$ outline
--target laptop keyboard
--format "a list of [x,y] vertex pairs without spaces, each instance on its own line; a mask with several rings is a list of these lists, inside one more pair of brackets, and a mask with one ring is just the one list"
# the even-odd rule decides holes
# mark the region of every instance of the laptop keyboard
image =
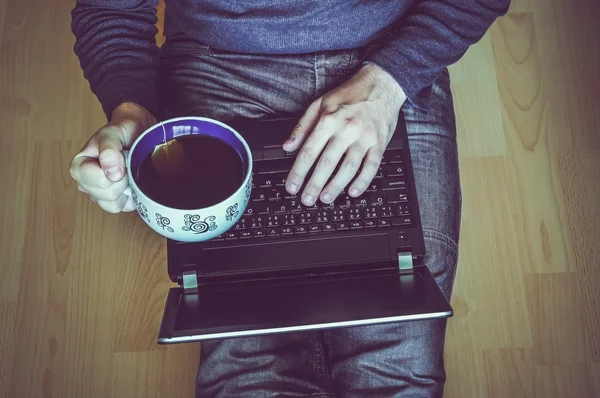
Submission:
[[285,189],[286,177],[294,163],[294,158],[290,156],[281,158],[254,162],[253,185],[250,201],[242,217],[230,230],[212,241],[272,238],[309,234],[325,234],[337,231],[357,230],[375,228],[388,228],[392,226],[408,226],[412,225],[407,187],[404,172],[402,149],[386,151],[377,175],[365,193],[359,197],[351,198],[344,190],[332,204],[325,204],[319,201],[313,207],[308,207],[301,203],[299,195],[291,195]]

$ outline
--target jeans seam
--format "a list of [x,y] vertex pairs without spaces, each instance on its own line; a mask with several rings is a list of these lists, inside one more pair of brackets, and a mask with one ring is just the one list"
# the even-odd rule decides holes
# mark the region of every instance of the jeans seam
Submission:
[[423,228],[423,235],[433,239],[436,239],[451,246],[451,248],[457,251],[458,251],[459,247],[458,248],[458,243],[448,235],[437,230],[432,229],[428,228]]
[[314,79],[314,87],[313,98],[316,98],[318,93],[319,87],[320,81],[319,83],[318,69],[317,65],[318,61],[318,53],[315,52],[314,55],[313,65]]

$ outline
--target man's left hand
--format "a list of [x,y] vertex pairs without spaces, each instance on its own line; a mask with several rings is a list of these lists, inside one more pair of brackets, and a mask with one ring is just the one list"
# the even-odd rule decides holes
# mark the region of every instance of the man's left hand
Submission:
[[[370,64],[364,66],[347,82],[314,101],[302,117],[290,137],[283,145],[284,150],[289,151],[300,150],[287,179],[286,188],[289,193],[296,194],[303,185],[312,166],[317,162],[313,172],[301,195],[302,202],[310,207],[319,199],[325,203],[330,203],[352,182],[347,191],[350,196],[357,197],[364,192],[377,173],[385,150],[395,130],[399,111],[406,98],[402,89],[390,75],[378,66]],[[336,175],[327,183],[343,156],[344,158]],[[362,164],[362,171],[355,177]]]

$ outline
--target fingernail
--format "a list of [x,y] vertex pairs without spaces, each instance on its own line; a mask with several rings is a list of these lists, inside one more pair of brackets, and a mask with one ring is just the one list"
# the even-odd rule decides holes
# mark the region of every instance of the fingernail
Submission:
[[121,169],[118,165],[114,167],[109,168],[106,170],[106,174],[107,178],[112,179],[120,178],[121,176]]
[[324,193],[326,194],[323,194],[322,198],[325,203],[330,203],[332,198],[331,199],[331,195],[328,193]]
[[307,204],[312,204],[313,202],[313,198],[312,196],[307,194],[303,196],[303,202],[305,202]]
[[353,196],[358,196],[359,192],[359,190],[355,188],[353,188],[352,190],[351,188],[350,195]]
[[290,193],[295,194],[297,192],[298,188],[296,184],[292,183],[290,183],[289,187]]
[[284,144],[292,144],[290,143],[294,142],[295,138],[295,136],[290,136],[285,142]]

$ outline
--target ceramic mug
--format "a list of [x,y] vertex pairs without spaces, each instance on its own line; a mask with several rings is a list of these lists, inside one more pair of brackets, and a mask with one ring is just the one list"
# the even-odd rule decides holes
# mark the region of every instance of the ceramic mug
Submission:
[[[140,135],[128,151],[124,151],[129,182],[129,188],[125,193],[133,198],[138,213],[148,226],[161,235],[167,238],[184,242],[200,242],[212,239],[224,233],[234,226],[245,210],[249,201],[252,185],[252,155],[248,144],[238,132],[221,122],[207,118],[197,117],[182,117],[164,121],[153,126]],[[225,200],[209,207],[190,210],[168,207],[151,199],[139,188],[137,176],[139,169],[146,158],[151,155],[157,145],[163,144],[165,133],[167,141],[186,135],[206,135],[220,139],[236,150],[242,161],[244,169],[244,179],[240,187]]]

